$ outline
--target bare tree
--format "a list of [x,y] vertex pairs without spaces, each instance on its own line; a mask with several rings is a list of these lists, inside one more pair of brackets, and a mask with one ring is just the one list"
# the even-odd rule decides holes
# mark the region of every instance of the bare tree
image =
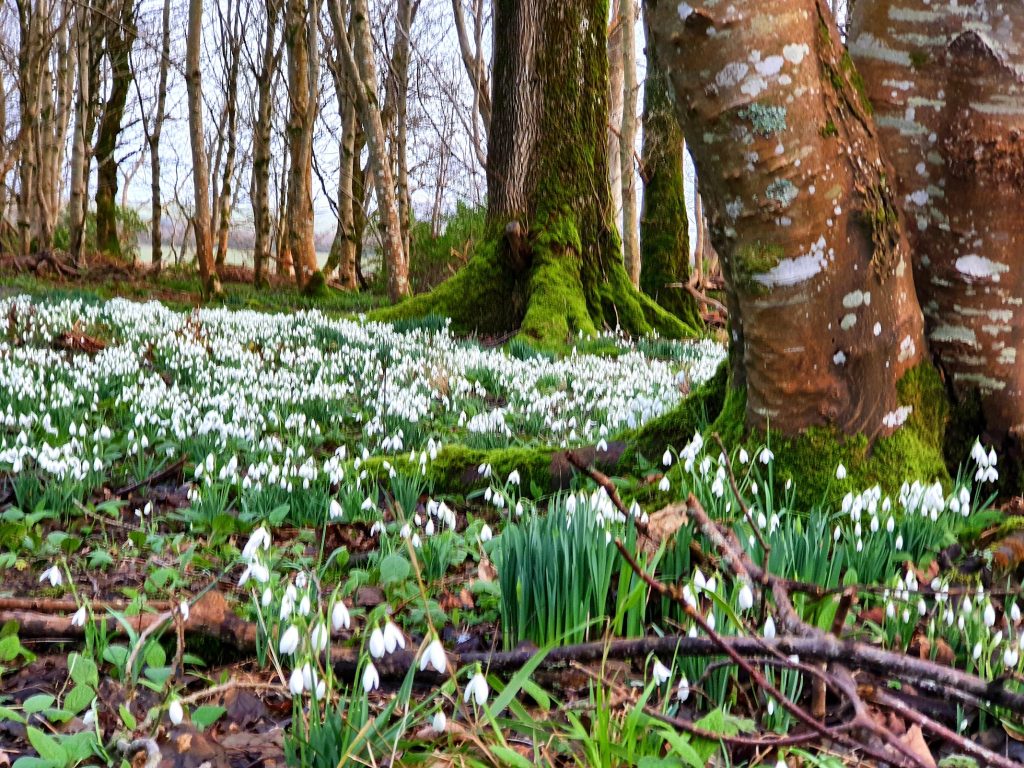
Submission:
[[621,6],[620,21],[622,42],[623,104],[620,138],[620,160],[622,215],[622,235],[624,262],[631,281],[637,287],[640,282],[641,262],[637,221],[637,199],[634,160],[637,129],[636,108],[638,86],[637,81],[637,63],[635,39],[636,0],[620,0]]

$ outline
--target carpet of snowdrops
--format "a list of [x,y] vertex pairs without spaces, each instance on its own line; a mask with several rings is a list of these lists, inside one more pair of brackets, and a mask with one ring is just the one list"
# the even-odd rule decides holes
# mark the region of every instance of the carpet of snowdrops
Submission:
[[[293,764],[336,764],[345,756],[378,752],[420,726],[445,734],[449,718],[470,721],[488,705],[496,679],[478,665],[456,671],[447,654],[467,649],[473,626],[484,626],[477,645],[600,638],[592,619],[613,614],[618,634],[698,628],[668,605],[625,604],[613,539],[634,530],[603,489],[578,476],[569,492],[551,495],[524,486],[516,469],[499,476],[486,461],[473,469],[484,486],[471,494],[430,487],[427,470],[450,445],[480,449],[601,446],[679,405],[687,389],[712,377],[726,351],[715,342],[674,343],[609,336],[557,358],[517,346],[492,350],[436,325],[403,329],[359,319],[333,319],[312,310],[288,315],[209,309],[180,314],[156,302],[41,300],[20,296],[0,300],[0,455],[0,567],[13,574],[33,566],[35,588],[76,601],[69,623],[85,631],[86,645],[70,657],[115,670],[122,687],[143,680],[148,690],[103,701],[98,674],[72,681],[77,697],[49,691],[38,710],[0,680],[0,713],[25,727],[15,735],[41,755],[54,743],[72,757],[76,733],[90,733],[89,754],[111,757],[115,737],[150,735],[163,727],[211,727],[224,710],[203,705],[203,685],[181,683],[158,644],[160,633],[115,644],[96,628],[104,617],[91,598],[116,596],[171,597],[172,611],[186,623],[204,582],[231,582],[242,614],[259,626],[258,665],[297,709],[282,749]],[[1021,669],[1021,609],[1012,595],[951,577],[934,566],[934,555],[986,520],[999,460],[978,445],[952,488],[909,480],[893,499],[876,488],[848,490],[840,505],[797,510],[794,487],[775,488],[771,449],[736,449],[730,460],[752,521],[771,544],[771,571],[833,590],[843,584],[867,584],[854,634],[889,647],[944,644],[963,668],[991,678]],[[674,553],[649,566],[682,584],[686,601],[707,611],[708,624],[727,635],[752,630],[775,636],[774,617],[756,623],[751,589],[691,564],[683,528]],[[725,458],[696,434],[652,459],[659,495],[696,494],[713,518],[737,520]],[[709,671],[707,659],[651,659],[638,670],[662,711],[728,709],[732,689],[727,668]],[[409,646],[418,660],[396,697],[372,707],[365,702],[382,686],[378,660]],[[354,689],[364,706],[344,711],[346,685],[324,661],[328,646],[361,648]],[[148,560],[133,589],[99,588],[89,572],[116,573],[120,558]],[[375,723],[368,733],[354,727],[325,758],[313,746],[331,730],[334,716]],[[526,586],[563,555],[568,558],[552,605]],[[327,534],[330,526],[357,526],[373,544],[358,560]],[[445,678],[433,694],[410,697],[411,673],[431,670]],[[768,699],[757,717],[770,729],[785,731],[791,718]],[[544,512],[566,532],[566,552],[545,549]],[[805,619],[828,629],[836,613],[833,603],[809,605]],[[659,756],[682,746],[654,732],[639,740]],[[800,696],[800,676],[783,670],[775,680],[790,696]],[[735,529],[756,557],[758,539],[740,518]],[[51,712],[48,735],[37,728],[39,712]],[[365,586],[380,590],[374,602],[358,597]],[[959,728],[986,726],[965,713]],[[399,699],[412,709],[396,719]],[[630,514],[647,519],[634,501]]]

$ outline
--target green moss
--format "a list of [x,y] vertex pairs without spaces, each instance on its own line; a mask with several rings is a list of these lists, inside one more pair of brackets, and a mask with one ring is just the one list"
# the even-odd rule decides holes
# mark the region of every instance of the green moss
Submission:
[[838,136],[838,130],[833,120],[829,119],[820,131],[821,138],[833,138]]
[[915,70],[919,70],[925,67],[929,61],[930,57],[928,51],[918,50],[916,51],[912,51],[909,55],[911,65]]
[[314,297],[323,296],[326,292],[326,280],[322,271],[318,270],[313,272],[306,284],[301,291],[305,296]]
[[767,291],[767,287],[754,278],[775,268],[785,256],[785,249],[778,244],[757,242],[739,248],[732,261],[731,268],[735,284],[747,291],[756,294],[761,294]]
[[874,108],[867,93],[866,85],[862,77],[858,71],[848,51],[844,50],[841,59],[841,66],[844,73],[856,92],[861,102],[862,106],[869,115],[874,113]]

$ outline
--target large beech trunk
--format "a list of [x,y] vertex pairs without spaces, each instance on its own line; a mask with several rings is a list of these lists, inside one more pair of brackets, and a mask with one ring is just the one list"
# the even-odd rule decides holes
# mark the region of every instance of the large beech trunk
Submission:
[[870,108],[858,92],[855,73],[843,49],[831,13],[821,0],[694,0],[681,4],[671,0],[649,0],[653,33],[676,96],[677,115],[690,142],[709,216],[714,244],[723,261],[732,325],[734,383],[746,385],[748,424],[794,434],[814,425],[830,425],[847,434],[863,434],[871,438],[892,432],[907,417],[898,400],[897,384],[902,375],[921,360],[924,347],[922,315],[915,295],[908,243],[896,213],[896,195],[888,186]]
[[997,440],[1009,434],[1024,438],[1024,267],[1024,95],[1024,4],[985,0],[961,5],[920,0],[859,0],[852,19],[850,50],[876,112],[882,146],[895,167],[894,185],[913,249],[917,292],[927,320],[929,342],[960,396],[979,391],[989,434]]

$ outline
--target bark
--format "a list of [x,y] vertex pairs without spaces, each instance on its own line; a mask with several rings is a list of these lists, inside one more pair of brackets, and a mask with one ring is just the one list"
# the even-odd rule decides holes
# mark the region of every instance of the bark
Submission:
[[35,212],[35,194],[37,159],[36,147],[42,84],[42,60],[46,53],[43,49],[44,36],[40,17],[48,12],[46,0],[41,0],[35,8],[30,0],[18,0],[19,32],[18,69],[20,126],[18,139],[19,165],[18,217],[19,251],[23,256],[30,252],[32,244],[32,224]]
[[622,196],[622,238],[625,267],[634,286],[638,286],[640,282],[641,266],[637,220],[637,199],[635,181],[634,156],[636,137],[637,62],[635,40],[636,0],[620,0],[621,6],[623,89],[623,106],[620,141],[620,153]]
[[[384,258],[387,269],[388,293],[393,302],[409,295],[408,266],[407,254],[403,246],[399,206],[387,153],[386,142],[376,90],[377,80],[366,0],[353,0],[351,20],[354,44],[350,45],[347,35],[335,35],[338,53],[344,64],[349,77],[356,85],[353,89],[361,122],[365,133],[376,189],[384,243]],[[328,0],[330,12],[339,16],[333,21],[335,28],[344,27],[338,0]]]
[[162,207],[160,173],[161,168],[159,147],[166,110],[166,96],[168,72],[170,60],[170,0],[164,0],[162,11],[161,58],[159,66],[157,100],[152,128],[149,134],[147,142],[149,146],[151,165],[151,203],[152,207],[151,240],[152,245],[151,260],[153,270],[158,274],[162,268]]
[[403,253],[410,254],[410,227],[412,219],[408,177],[408,89],[411,30],[418,4],[408,0],[398,0],[395,16],[394,40],[382,121],[389,139],[388,152],[395,183],[402,237]]
[[[700,322],[695,300],[684,287],[689,281],[689,233],[685,195],[685,183],[683,171],[684,137],[673,110],[666,73],[652,44],[648,43],[646,54],[647,62],[643,110],[642,176],[644,184],[640,224],[640,249],[643,267],[640,276],[640,288],[667,309],[686,321],[696,325]],[[652,32],[648,27],[645,31],[648,42],[652,40]]]
[[[285,38],[288,55],[289,117],[287,129],[290,159],[287,218],[288,242],[297,284],[303,290],[315,274],[319,274],[315,243],[312,186],[312,155],[313,133],[317,104],[317,63],[315,39],[310,33],[310,24],[315,24],[318,14],[303,0],[288,0],[285,12]],[[319,3],[313,2],[314,10]]]
[[111,88],[100,119],[95,149],[97,163],[96,220],[96,246],[98,250],[117,256],[122,255],[117,222],[116,200],[118,185],[118,162],[115,156],[127,99],[133,76],[130,59],[130,53],[136,37],[134,0],[122,0],[116,17],[106,19],[105,46],[111,73]]
[[611,24],[608,35],[608,58],[609,62],[608,89],[609,106],[608,108],[607,157],[611,198],[611,216],[621,229],[623,205],[623,196],[621,149],[622,144],[621,133],[624,110],[624,77],[623,36],[621,7],[623,0],[614,0],[612,5]]
[[869,439],[893,432],[907,416],[898,400],[897,381],[920,360],[924,350],[923,321],[915,295],[908,243],[896,211],[896,196],[886,181],[892,175],[880,156],[876,130],[830,12],[821,0],[745,0],[723,5],[711,0],[680,5],[666,0],[649,0],[657,51],[669,72],[679,121],[689,136],[715,247],[722,260],[729,301],[734,384],[747,387],[747,424],[793,435],[815,425],[829,425],[846,434],[865,434]]
[[203,104],[200,54],[202,29],[203,0],[189,0],[189,9],[186,48],[186,81],[190,138],[193,168],[194,205],[193,228],[195,238],[197,259],[204,291],[211,296],[222,293],[218,275],[214,269],[210,225],[209,175],[203,124]]
[[225,91],[225,116],[224,125],[225,155],[220,188],[217,197],[216,225],[217,235],[217,246],[215,264],[218,271],[225,265],[228,247],[228,238],[234,202],[234,189],[233,184],[237,154],[238,96],[238,80],[241,62],[242,32],[243,16],[237,5],[228,5],[228,24],[222,25],[222,29],[229,29],[226,41],[222,43],[227,61],[227,79]]
[[454,18],[460,52],[464,67],[474,89],[475,110],[483,124],[485,140],[491,118],[491,107],[490,86],[483,58],[483,53],[480,41],[483,25],[483,0],[476,0],[474,19],[474,44],[471,44],[465,18],[462,0],[452,0]]
[[251,189],[254,218],[255,241],[254,246],[254,280],[257,285],[264,283],[266,264],[270,259],[271,247],[270,193],[271,138],[274,98],[274,89],[282,48],[276,41],[276,32],[280,10],[280,0],[265,0],[266,26],[262,56],[257,77],[257,111],[253,134],[253,157]]
[[87,149],[89,138],[86,134],[92,100],[91,84],[93,80],[91,63],[93,59],[92,47],[93,29],[92,9],[86,2],[76,8],[75,32],[77,53],[77,83],[74,126],[72,144],[69,210],[69,250],[74,261],[80,264],[82,260],[84,227],[87,205],[87,185],[89,160]]
[[914,252],[915,281],[928,326],[928,340],[959,397],[978,391],[989,435],[996,440],[1024,437],[1024,368],[1019,357],[1024,350],[1024,263],[1020,256],[1024,243],[1024,82],[1024,6],[985,0],[960,7],[923,0],[860,0],[852,17],[850,49],[876,112],[881,142],[895,168],[894,185]]

